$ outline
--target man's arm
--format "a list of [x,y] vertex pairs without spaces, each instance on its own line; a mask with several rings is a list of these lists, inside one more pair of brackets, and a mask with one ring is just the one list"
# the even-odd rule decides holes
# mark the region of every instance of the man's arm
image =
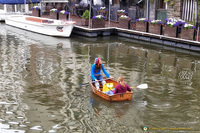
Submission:
[[130,91],[131,91],[131,89],[126,83],[127,87],[127,90]]
[[115,94],[118,92],[119,86],[118,84],[113,91],[114,95]]

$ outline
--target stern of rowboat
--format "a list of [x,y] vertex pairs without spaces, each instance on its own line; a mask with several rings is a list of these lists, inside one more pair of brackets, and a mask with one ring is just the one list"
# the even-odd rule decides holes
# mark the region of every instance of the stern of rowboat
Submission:
[[[111,101],[128,101],[132,100],[133,91],[132,93],[132,91],[130,92],[127,91],[126,93],[122,93],[113,95],[109,95],[102,92],[101,87],[100,90],[97,90],[97,89],[94,84],[95,83],[91,83],[91,85],[93,92],[94,93],[99,96],[106,100]],[[105,81],[107,82],[105,83],[112,83],[114,84],[114,88],[118,83],[117,82],[111,79],[109,79]]]

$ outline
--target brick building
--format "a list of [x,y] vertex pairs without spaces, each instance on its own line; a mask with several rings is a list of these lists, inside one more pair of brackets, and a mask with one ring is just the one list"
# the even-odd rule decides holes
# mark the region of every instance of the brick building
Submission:
[[50,9],[55,8],[60,9],[58,10],[64,9],[69,11],[79,16],[83,14],[84,10],[89,9],[90,1],[92,5],[92,15],[90,16],[98,15],[97,10],[98,12],[99,7],[104,6],[108,9],[110,8],[110,14],[111,20],[116,21],[117,17],[117,10],[122,9],[124,9],[128,14],[128,15],[132,20],[133,23],[138,18],[140,18],[145,17],[151,20],[155,19],[159,19],[164,20],[167,18],[178,18],[195,23],[197,19],[197,0],[91,0],[93,1],[87,0],[43,0],[42,3],[44,9],[43,10],[48,13]]

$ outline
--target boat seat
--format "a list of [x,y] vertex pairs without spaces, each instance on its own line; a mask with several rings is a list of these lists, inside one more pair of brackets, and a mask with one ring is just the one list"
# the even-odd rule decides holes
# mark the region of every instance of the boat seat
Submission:
[[31,17],[26,17],[26,20],[34,22],[45,23],[54,23],[54,21],[52,20],[53,21],[44,19]]

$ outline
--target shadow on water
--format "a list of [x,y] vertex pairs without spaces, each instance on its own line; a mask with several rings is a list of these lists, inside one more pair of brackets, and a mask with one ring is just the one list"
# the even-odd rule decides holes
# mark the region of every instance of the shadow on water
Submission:
[[99,114],[101,110],[100,106],[102,106],[102,105],[113,110],[114,110],[114,114],[113,115],[119,118],[120,118],[126,114],[129,109],[129,105],[130,107],[132,103],[131,102],[131,101],[114,102],[110,102],[105,100],[93,93],[92,93],[90,97],[90,103],[92,106],[96,114]]
[[160,51],[169,51],[184,54],[182,53],[194,56],[200,56],[199,52],[192,51],[180,48],[173,47],[167,46],[163,44],[159,44],[155,43],[147,42],[134,39],[125,38],[123,37],[119,37],[119,41],[127,42],[128,45],[132,45],[129,43],[132,43],[137,44],[133,46],[143,47],[149,49],[154,49]]
[[59,44],[62,44],[62,48],[70,48],[71,46],[70,38],[63,38],[53,37],[45,35],[39,34],[32,32],[24,30],[10,26],[6,25],[2,25],[3,28],[1,28],[1,35],[7,36],[11,36],[6,39],[13,38],[20,39],[20,40],[25,42],[27,44],[31,43],[34,44],[40,44],[52,47],[56,47],[61,45]]
[[33,94],[29,96],[32,100],[36,100],[37,99],[39,103],[46,103],[43,105],[48,107],[48,110],[53,110],[62,108],[65,104],[65,102],[61,100],[58,99],[63,96],[62,90],[58,88],[54,88],[54,86],[53,85],[45,84],[40,84],[40,85],[29,87],[31,88],[27,88],[27,93],[31,94]]

